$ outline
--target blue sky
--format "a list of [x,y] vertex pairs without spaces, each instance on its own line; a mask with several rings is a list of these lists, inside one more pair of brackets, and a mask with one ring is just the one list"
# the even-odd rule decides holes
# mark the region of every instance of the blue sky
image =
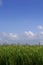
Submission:
[[[32,32],[33,33],[37,33],[37,34],[41,32],[43,32],[43,0],[0,0],[0,32],[13,33],[11,34],[15,33],[13,34],[22,34],[23,35],[25,31],[29,33],[28,34]],[[41,27],[41,28],[40,29],[40,27]],[[27,33],[26,32],[26,34],[27,34]],[[19,36],[20,36],[21,35],[19,35]]]

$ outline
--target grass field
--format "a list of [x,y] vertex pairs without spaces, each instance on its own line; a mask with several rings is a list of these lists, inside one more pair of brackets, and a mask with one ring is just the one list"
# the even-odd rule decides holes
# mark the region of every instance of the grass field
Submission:
[[0,46],[0,65],[43,65],[43,46]]

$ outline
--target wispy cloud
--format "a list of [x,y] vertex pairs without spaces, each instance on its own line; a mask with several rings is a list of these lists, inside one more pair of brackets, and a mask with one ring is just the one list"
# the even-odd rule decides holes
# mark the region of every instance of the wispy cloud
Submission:
[[43,32],[39,32],[41,33],[39,34],[43,36]]
[[43,26],[39,25],[36,27],[41,30],[43,29]]

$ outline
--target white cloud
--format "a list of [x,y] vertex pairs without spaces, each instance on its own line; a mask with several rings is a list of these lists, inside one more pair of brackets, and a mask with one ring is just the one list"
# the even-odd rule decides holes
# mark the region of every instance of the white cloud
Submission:
[[0,42],[4,42],[13,43],[11,42],[16,43],[14,42],[19,43],[17,42],[21,43],[25,43],[23,44],[28,43],[30,44],[35,43],[33,44],[40,42],[40,40],[43,40],[43,32],[41,32],[37,33],[37,34],[31,31],[25,31],[25,34],[18,34],[20,35],[12,33],[8,33],[4,32],[0,33]]
[[14,39],[18,38],[18,35],[17,34],[9,33],[2,32],[2,36],[10,39]]
[[34,37],[35,35],[32,31],[28,31],[28,33],[26,30],[25,34],[28,36],[30,36]]
[[42,28],[43,30],[43,26],[40,25],[36,27],[41,30]]
[[6,42],[10,44],[11,43],[17,43],[18,37],[19,39],[18,34],[10,33],[3,32],[1,33],[0,34],[0,40],[1,38],[0,43],[2,43],[2,44]]
[[18,37],[17,34],[9,33],[9,37],[12,38],[17,38]]

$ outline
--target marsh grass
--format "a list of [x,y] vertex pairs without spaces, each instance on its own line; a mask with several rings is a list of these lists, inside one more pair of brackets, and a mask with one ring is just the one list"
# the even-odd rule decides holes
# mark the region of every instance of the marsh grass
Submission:
[[43,46],[0,46],[0,65],[43,65]]

